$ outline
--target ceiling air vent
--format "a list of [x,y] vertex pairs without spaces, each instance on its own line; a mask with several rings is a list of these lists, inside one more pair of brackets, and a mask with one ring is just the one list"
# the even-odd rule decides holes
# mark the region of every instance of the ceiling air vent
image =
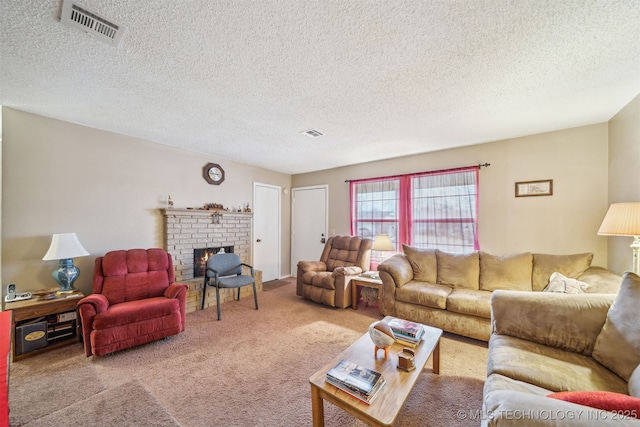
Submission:
[[302,132],[301,133],[314,138],[317,137],[323,136],[323,133],[315,129],[310,129]]
[[61,17],[61,22],[66,25],[83,31],[98,38],[99,39],[117,47],[126,31],[126,27],[115,23],[100,16],[96,13],[79,4],[69,0],[64,0]]

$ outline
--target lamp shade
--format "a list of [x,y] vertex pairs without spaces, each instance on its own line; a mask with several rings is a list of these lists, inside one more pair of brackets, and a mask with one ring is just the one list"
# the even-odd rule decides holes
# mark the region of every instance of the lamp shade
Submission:
[[395,251],[396,249],[390,238],[387,234],[377,234],[372,245],[372,250],[381,251]]
[[76,233],[63,233],[61,234],[53,234],[50,246],[47,252],[42,259],[45,260],[57,260],[66,259],[90,255],[86,249],[82,245],[79,241]]
[[640,236],[640,202],[634,202],[630,203],[617,203],[611,204],[607,213],[598,231],[598,235]]

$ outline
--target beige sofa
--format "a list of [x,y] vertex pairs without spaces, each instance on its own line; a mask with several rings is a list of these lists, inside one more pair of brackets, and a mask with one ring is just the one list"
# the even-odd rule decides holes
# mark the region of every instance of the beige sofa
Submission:
[[[511,256],[497,256],[478,251],[470,254],[454,254],[436,250],[418,249],[404,245],[402,253],[394,255],[380,264],[378,269],[383,285],[381,304],[383,313],[437,327],[449,332],[481,340],[488,341],[491,333],[491,315],[490,298],[494,290],[542,291],[547,287],[553,273],[560,273],[566,278],[588,283],[587,293],[603,293],[616,294],[620,285],[620,277],[603,268],[590,266],[594,254],[555,255],[524,253]],[[575,281],[565,280],[561,283]]]
[[[492,294],[493,331],[489,344],[487,378],[484,388],[482,426],[550,426],[591,426],[595,425],[640,426],[640,420],[625,419],[621,415],[640,415],[640,328],[638,310],[640,295],[640,277],[626,272],[618,296],[599,294],[575,295],[497,291]],[[560,391],[564,401],[549,397]],[[606,411],[614,407],[615,413]]]

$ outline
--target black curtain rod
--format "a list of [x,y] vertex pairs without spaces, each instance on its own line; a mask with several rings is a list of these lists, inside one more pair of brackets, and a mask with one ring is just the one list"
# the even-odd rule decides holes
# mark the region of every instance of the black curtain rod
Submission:
[[424,173],[432,173],[449,172],[453,171],[466,169],[472,167],[479,167],[477,168],[487,167],[491,165],[490,163],[484,163],[482,164],[474,165],[462,167],[451,168],[438,170],[419,172],[408,174],[404,174],[387,176],[374,178],[368,178],[353,180],[345,180],[345,183],[348,183],[352,181],[362,181],[372,179],[376,179],[393,178]]

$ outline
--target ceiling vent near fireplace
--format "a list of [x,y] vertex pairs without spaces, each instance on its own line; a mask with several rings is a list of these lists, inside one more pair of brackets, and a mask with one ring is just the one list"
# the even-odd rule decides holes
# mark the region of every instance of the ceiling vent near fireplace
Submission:
[[64,0],[61,17],[61,22],[66,25],[80,30],[94,36],[103,41],[117,47],[126,31],[126,27],[107,19],[79,4],[71,0]]

